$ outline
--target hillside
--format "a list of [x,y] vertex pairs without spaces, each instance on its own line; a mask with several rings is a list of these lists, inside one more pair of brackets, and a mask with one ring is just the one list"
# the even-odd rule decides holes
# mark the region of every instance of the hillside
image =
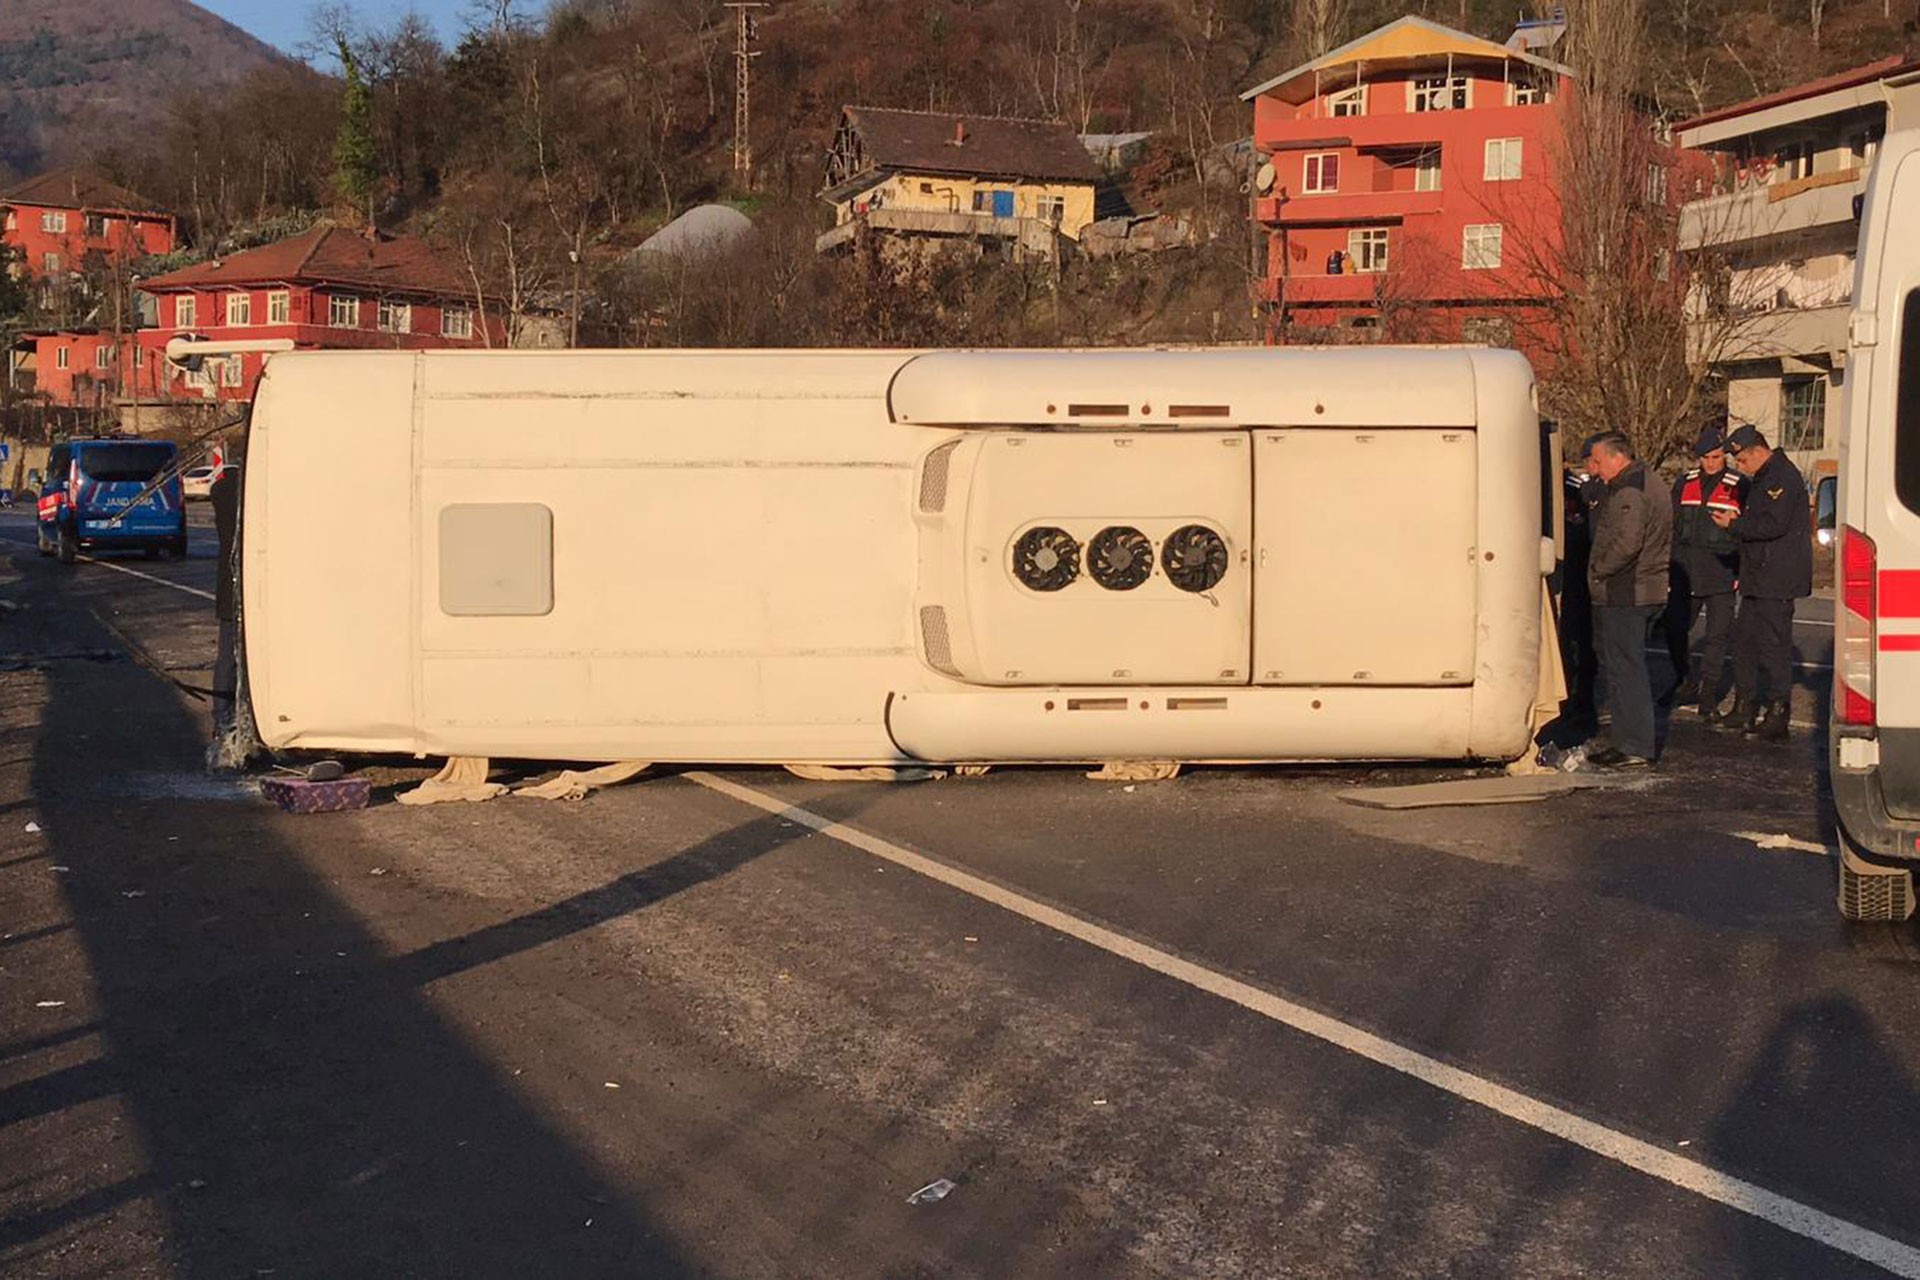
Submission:
[[271,47],[187,0],[5,0],[0,5],[0,170],[0,177],[21,176],[52,163],[107,149],[128,149],[136,121],[151,120],[184,84],[210,88],[235,82],[282,59]]

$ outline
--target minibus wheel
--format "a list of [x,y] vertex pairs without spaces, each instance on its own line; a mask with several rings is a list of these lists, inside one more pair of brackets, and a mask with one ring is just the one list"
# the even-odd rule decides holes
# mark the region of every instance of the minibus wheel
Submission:
[[68,565],[74,564],[78,555],[78,543],[76,534],[69,528],[61,528],[58,533],[58,559],[61,564]]
[[1837,902],[1841,915],[1848,920],[1875,923],[1894,923],[1911,919],[1915,910],[1915,891],[1912,871],[1904,868],[1884,868],[1859,860],[1845,836],[1839,838]]
[[36,524],[36,549],[39,555],[50,558],[54,553],[54,549],[41,528]]

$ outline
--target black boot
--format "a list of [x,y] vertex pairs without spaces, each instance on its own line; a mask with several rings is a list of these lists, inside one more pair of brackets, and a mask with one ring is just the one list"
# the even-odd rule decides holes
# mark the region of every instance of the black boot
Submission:
[[1756,700],[1745,694],[1737,693],[1730,709],[1712,714],[1708,718],[1709,725],[1717,731],[1733,733],[1744,733],[1757,719],[1760,709]]
[[1743,736],[1767,742],[1784,742],[1790,739],[1790,708],[1786,701],[1774,701],[1767,704],[1753,722],[1742,730]]

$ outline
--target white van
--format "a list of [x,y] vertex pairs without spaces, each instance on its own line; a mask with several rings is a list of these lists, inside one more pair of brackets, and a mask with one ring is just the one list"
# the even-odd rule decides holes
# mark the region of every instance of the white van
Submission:
[[1920,214],[1920,76],[1889,81],[1889,128],[1864,199],[1848,362],[1845,422],[1840,445],[1837,519],[1835,673],[1831,736],[1831,780],[1840,836],[1839,905],[1842,915],[1855,920],[1905,920],[1915,909],[1914,866],[1920,858],[1920,241],[1912,233]]
[[1554,565],[1555,442],[1541,434],[1529,365],[1510,351],[1381,348],[1060,352],[296,352],[273,358],[255,404],[245,466],[242,571],[246,667],[261,737],[273,748],[554,759],[837,764],[1354,759],[1513,759],[1528,750],[1543,669],[1544,576]]

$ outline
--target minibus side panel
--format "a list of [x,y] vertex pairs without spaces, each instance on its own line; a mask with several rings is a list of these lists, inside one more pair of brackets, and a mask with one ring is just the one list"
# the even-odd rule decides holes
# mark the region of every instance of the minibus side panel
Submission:
[[1266,685],[1465,685],[1473,682],[1477,607],[1476,536],[1476,440],[1472,430],[1375,429],[1279,430],[1255,432],[1257,510],[1255,682]]

